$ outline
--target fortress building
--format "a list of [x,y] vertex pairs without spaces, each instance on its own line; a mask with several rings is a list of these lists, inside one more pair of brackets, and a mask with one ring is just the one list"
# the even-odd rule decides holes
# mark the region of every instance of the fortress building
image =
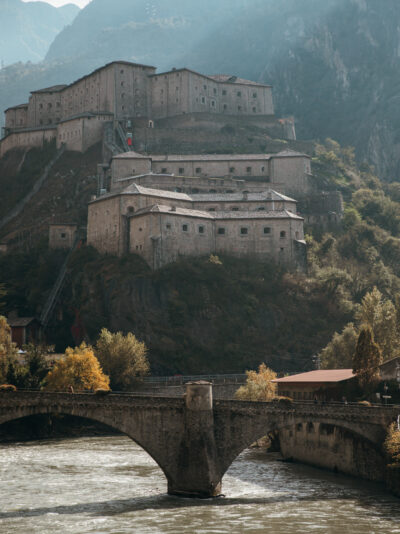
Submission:
[[[289,150],[274,154],[213,154],[191,155],[144,155],[133,151],[120,154],[112,158],[111,167],[112,180],[111,185],[111,190],[120,189],[137,180],[137,176],[146,175],[148,184],[150,174],[165,175],[163,183],[168,183],[168,176],[172,177],[170,188],[195,193],[200,191],[213,193],[218,191],[213,185],[221,184],[221,178],[226,179],[224,190],[228,193],[234,191],[229,185],[230,178],[234,180],[233,187],[251,191],[259,191],[270,187],[284,194],[304,194],[311,190],[311,161],[308,155]],[[207,182],[206,178],[215,180]],[[183,177],[188,177],[185,183]]]
[[[242,257],[247,256],[262,260],[272,260],[285,265],[305,269],[306,264],[303,220],[296,212],[296,201],[270,189],[253,193],[240,190],[240,182],[232,193],[204,193],[190,194],[140,186],[133,182],[125,188],[101,195],[89,204],[87,236],[88,243],[101,252],[120,255],[131,252],[141,255],[154,270],[183,256],[201,256],[213,254],[224,254]],[[163,175],[151,175],[152,179],[163,186]]]
[[105,122],[125,124],[144,120],[147,125],[154,126],[154,121],[191,115],[203,114],[209,116],[246,117],[270,119],[274,114],[271,86],[262,84],[232,76],[219,75],[207,76],[185,68],[157,74],[155,67],[122,61],[114,61],[100,68],[68,85],[59,85],[32,91],[28,103],[10,107],[5,112],[4,137],[0,144],[0,156],[14,146],[41,146],[45,140],[57,139],[59,147],[63,142],[68,149],[82,151],[102,139]]

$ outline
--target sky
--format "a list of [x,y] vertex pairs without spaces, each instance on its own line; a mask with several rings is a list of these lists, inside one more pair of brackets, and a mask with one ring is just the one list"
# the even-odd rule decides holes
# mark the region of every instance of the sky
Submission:
[[60,7],[61,6],[69,3],[73,3],[77,5],[81,8],[82,8],[88,4],[91,0],[22,0],[25,1],[44,1],[56,7]]

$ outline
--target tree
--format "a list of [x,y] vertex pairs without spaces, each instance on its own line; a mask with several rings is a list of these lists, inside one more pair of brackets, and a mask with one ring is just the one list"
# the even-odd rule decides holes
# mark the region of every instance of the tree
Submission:
[[103,373],[99,363],[93,352],[92,348],[83,343],[79,347],[71,348],[67,348],[65,352],[65,357],[57,362],[54,367],[48,374],[45,379],[45,390],[67,391],[70,385],[76,390],[109,389],[109,377]]
[[109,374],[112,389],[119,390],[125,390],[130,388],[134,385],[135,377],[149,375],[149,363],[146,355],[147,351],[145,343],[141,342],[130,332],[125,337],[122,332],[112,333],[103,327],[95,346],[95,353],[105,373]]
[[29,343],[23,347],[25,351],[25,366],[24,387],[31,388],[39,388],[49,369],[49,365],[45,357],[46,354],[50,354],[54,352],[54,346],[48,346],[44,344],[39,344]]
[[335,332],[332,339],[319,355],[321,362],[321,367],[324,369],[347,368],[351,368],[358,338],[358,333],[353,323],[348,323],[340,334]]
[[386,439],[384,443],[384,448],[389,456],[390,459],[395,462],[400,464],[400,432],[397,427],[397,423],[392,423],[389,427]]
[[0,283],[0,312],[4,307],[5,303],[4,302],[4,298],[6,294],[6,293],[5,289],[4,284]]
[[400,339],[398,325],[398,316],[396,308],[392,301],[385,299],[380,291],[375,286],[372,291],[366,294],[362,300],[361,306],[356,316],[361,325],[369,326],[372,329],[374,341],[378,344],[382,351],[382,356],[384,361],[396,357],[399,353]]
[[5,381],[7,377],[8,369],[11,362],[14,364],[14,360],[16,360],[17,350],[16,344],[12,342],[11,333],[11,329],[8,324],[7,320],[4,316],[0,316],[0,381]]
[[364,388],[372,384],[379,379],[379,366],[382,361],[382,357],[380,348],[378,344],[374,342],[372,329],[368,326],[361,329],[358,339],[353,359],[353,371],[357,376],[360,386]]
[[262,401],[269,401],[275,397],[276,388],[276,384],[272,382],[277,376],[275,372],[270,369],[263,363],[259,367],[257,372],[253,370],[246,372],[247,377],[246,384],[240,387],[235,394],[235,399],[239,400]]

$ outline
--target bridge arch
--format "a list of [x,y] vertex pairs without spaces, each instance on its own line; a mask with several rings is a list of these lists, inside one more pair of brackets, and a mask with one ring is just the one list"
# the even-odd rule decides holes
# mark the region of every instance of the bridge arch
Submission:
[[224,451],[220,450],[220,475],[222,479],[231,465],[240,454],[258,440],[271,433],[294,428],[299,425],[310,425],[308,424],[328,425],[340,430],[345,431],[355,439],[362,441],[370,447],[381,457],[383,462],[384,456],[382,446],[385,435],[384,427],[380,424],[364,426],[353,422],[333,417],[324,417],[320,418],[316,417],[293,416],[289,418],[276,416],[268,414],[255,418],[254,416],[247,426],[245,422],[241,425],[243,431],[235,434],[232,438],[230,443],[230,447]]
[[[37,415],[60,415],[84,418],[84,419],[103,424],[127,436],[144,450],[156,463],[160,468],[169,483],[172,474],[168,464],[168,459],[157,435],[162,425],[152,425],[146,420],[145,413],[141,410],[130,409],[124,414],[119,410],[110,409],[102,411],[93,403],[78,402],[78,404],[70,401],[74,399],[75,395],[71,396],[67,395],[68,403],[56,403],[50,406],[45,403],[30,403],[13,407],[5,412],[0,413],[0,425]],[[93,396],[87,395],[88,400],[92,400]]]

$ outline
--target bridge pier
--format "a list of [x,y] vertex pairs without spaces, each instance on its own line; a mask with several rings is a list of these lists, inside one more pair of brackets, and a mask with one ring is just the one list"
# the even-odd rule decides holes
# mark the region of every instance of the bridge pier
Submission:
[[208,498],[220,495],[221,487],[221,479],[217,469],[218,464],[214,430],[214,422],[212,388],[212,384],[204,381],[186,383],[185,406],[185,429],[182,441],[178,446],[175,471],[172,477],[168,477],[168,493],[177,496]]

